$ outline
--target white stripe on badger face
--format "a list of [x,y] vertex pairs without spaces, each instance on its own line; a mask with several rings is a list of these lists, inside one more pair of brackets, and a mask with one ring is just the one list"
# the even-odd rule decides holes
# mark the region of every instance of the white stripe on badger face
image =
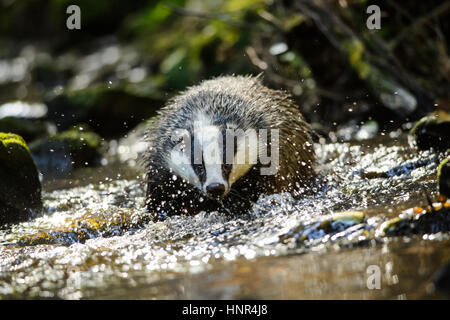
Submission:
[[225,191],[224,196],[229,190],[228,183],[223,177],[222,169],[223,157],[223,149],[224,151],[222,132],[219,127],[213,125],[211,120],[208,116],[201,114],[196,117],[196,121],[194,123],[194,139],[198,139],[198,143],[202,151],[204,165],[206,174],[206,178],[203,184],[202,190],[206,193],[206,187],[211,184],[216,183],[223,184],[225,187]]
[[191,163],[190,158],[187,158],[185,153],[180,151],[172,150],[170,158],[168,162],[169,166],[173,171],[176,174],[187,181],[191,184],[200,189],[201,189],[201,183],[198,177],[195,173],[192,167]]
[[195,173],[192,167],[191,162],[191,136],[188,130],[184,129],[179,129],[172,132],[171,140],[177,143],[171,151],[169,156],[167,160],[168,166],[172,171],[174,173],[198,188],[201,189],[201,183],[198,177]]

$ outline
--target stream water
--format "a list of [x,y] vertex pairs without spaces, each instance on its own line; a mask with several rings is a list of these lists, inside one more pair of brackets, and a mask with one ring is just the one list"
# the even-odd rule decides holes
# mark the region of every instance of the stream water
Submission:
[[[223,215],[216,212],[203,212],[195,216],[170,217],[161,222],[152,222],[143,206],[145,193],[144,175],[134,160],[137,151],[122,147],[98,168],[84,168],[63,179],[44,181],[44,210],[32,220],[0,229],[0,298],[131,299],[232,299],[237,298],[262,299],[347,299],[360,298],[409,299],[442,297],[432,289],[431,280],[436,271],[450,259],[450,233],[444,232],[404,236],[388,236],[383,231],[383,223],[398,216],[413,217],[423,213],[419,207],[427,207],[426,193],[432,198],[436,196],[436,154],[420,151],[410,146],[406,134],[395,132],[355,143],[325,143],[316,145],[323,187],[295,201],[288,193],[261,197],[251,212],[244,216]],[[368,288],[369,265],[380,271],[380,289]]]

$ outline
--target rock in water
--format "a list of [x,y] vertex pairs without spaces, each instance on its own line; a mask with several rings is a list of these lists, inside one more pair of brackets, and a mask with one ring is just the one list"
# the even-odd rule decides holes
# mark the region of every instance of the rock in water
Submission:
[[30,217],[33,211],[37,211],[42,208],[41,193],[41,186],[37,170],[28,148],[23,138],[17,135],[9,133],[0,133],[0,224],[8,223],[12,223],[25,220]]
[[80,167],[93,166],[98,164],[101,157],[100,151],[101,141],[101,137],[95,133],[89,130],[88,126],[82,125],[78,125],[70,129],[49,137],[39,139],[30,144],[30,149],[37,166],[44,177],[53,176],[64,176],[68,174],[75,168]]
[[450,157],[447,157],[446,159],[441,162],[438,168],[438,172],[437,174],[439,193],[444,195],[448,198],[450,198]]
[[436,151],[445,151],[450,148],[450,115],[444,111],[437,111],[419,120],[411,130],[409,134],[414,134],[418,149],[423,150],[433,149]]

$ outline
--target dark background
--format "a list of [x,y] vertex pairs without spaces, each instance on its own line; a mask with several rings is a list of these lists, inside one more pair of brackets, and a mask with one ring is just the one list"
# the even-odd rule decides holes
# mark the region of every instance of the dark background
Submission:
[[[449,57],[450,1],[379,1],[327,0],[307,1],[215,0],[137,1],[83,0],[32,0],[28,1],[0,0],[0,104],[16,100],[42,102],[49,107],[48,118],[57,124],[58,131],[78,122],[89,122],[101,136],[117,136],[149,117],[173,94],[203,79],[225,74],[264,74],[267,86],[290,90],[313,127],[326,138],[332,130],[374,121],[382,131],[398,128],[407,121],[415,120],[439,106],[447,109],[450,104],[450,61]],[[81,30],[67,30],[66,25],[66,7],[76,3],[81,9]],[[381,30],[368,30],[366,7],[376,3],[381,9]],[[83,114],[86,102],[92,95],[102,106],[87,115]],[[61,117],[63,112],[76,115],[70,121]],[[71,92],[77,93],[78,100],[71,102]]]

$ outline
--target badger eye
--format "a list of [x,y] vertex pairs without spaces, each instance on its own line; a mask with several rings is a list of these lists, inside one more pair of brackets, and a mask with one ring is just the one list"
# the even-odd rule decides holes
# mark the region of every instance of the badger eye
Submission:
[[193,166],[194,172],[198,175],[196,176],[203,177],[205,173],[205,169],[203,165],[204,164],[193,164]]
[[230,174],[232,170],[232,164],[223,164],[222,167],[222,172],[225,177],[228,177],[229,173]]

